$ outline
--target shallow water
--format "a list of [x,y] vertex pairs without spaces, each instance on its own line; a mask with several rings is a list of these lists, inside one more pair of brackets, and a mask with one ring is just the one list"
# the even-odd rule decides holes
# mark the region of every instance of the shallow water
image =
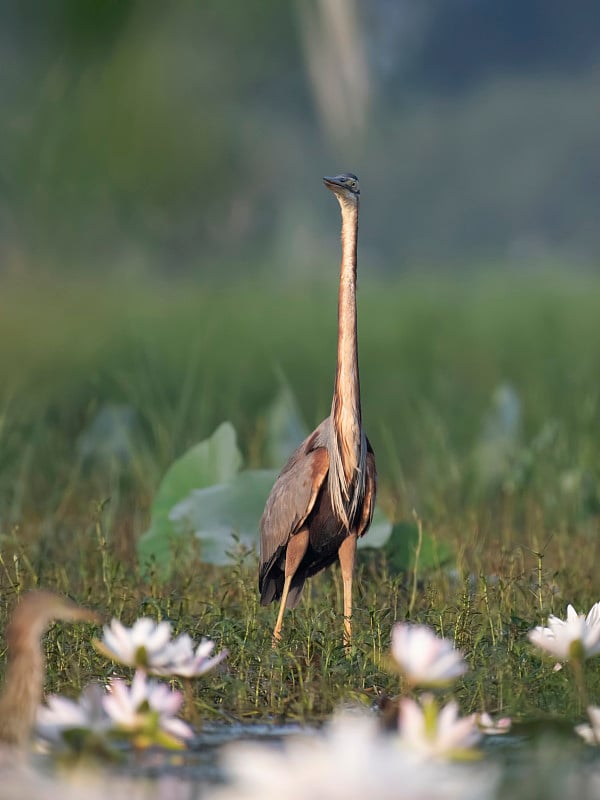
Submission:
[[[568,800],[572,797],[582,800],[600,800],[600,748],[587,747],[574,734],[572,725],[559,720],[542,720],[515,725],[511,733],[484,737],[481,745],[483,759],[474,763],[498,776],[496,791],[483,791],[482,800],[532,800],[539,797],[548,800]],[[132,751],[124,750],[125,762],[107,767],[103,772],[107,781],[138,780],[146,787],[142,795],[112,793],[114,800],[125,796],[135,800],[139,797],[150,800],[199,800],[211,794],[210,788],[225,783],[227,778],[220,764],[221,753],[231,742],[270,742],[276,747],[288,737],[300,734],[315,734],[319,726],[292,724],[223,722],[204,725],[185,751],[148,750],[137,756]],[[402,786],[398,786],[398,800],[405,800]]]
[[224,782],[226,776],[221,768],[219,756],[222,749],[230,743],[244,741],[277,743],[292,735],[316,733],[317,728],[313,726],[295,724],[253,723],[232,722],[208,724],[204,725],[188,746],[187,750],[174,752],[161,750],[152,750],[145,753],[137,760],[132,753],[120,770],[126,774],[150,777],[157,777],[167,774],[175,775],[180,778],[202,786]]

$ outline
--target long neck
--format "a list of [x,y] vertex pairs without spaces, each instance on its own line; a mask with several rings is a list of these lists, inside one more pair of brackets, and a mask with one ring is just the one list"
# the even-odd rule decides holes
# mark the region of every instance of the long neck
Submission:
[[27,744],[35,719],[36,711],[42,696],[44,672],[44,658],[40,646],[38,632],[21,634],[15,639],[8,630],[7,634],[8,644],[8,660],[4,682],[0,696],[0,742],[11,744],[23,747]]
[[358,360],[356,293],[358,216],[358,203],[354,205],[341,203],[342,219],[341,241],[342,245],[338,313],[338,342],[337,367],[332,408],[332,416],[340,447],[344,472],[347,480],[351,479],[360,459],[361,433],[361,414]]

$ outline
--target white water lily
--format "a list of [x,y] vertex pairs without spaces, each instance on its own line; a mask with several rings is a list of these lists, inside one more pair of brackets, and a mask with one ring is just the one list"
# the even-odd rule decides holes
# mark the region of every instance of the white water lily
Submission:
[[421,702],[405,697],[400,700],[399,719],[399,730],[401,742],[425,758],[458,759],[471,758],[478,753],[473,749],[481,739],[481,733],[478,728],[475,714],[460,718],[457,702],[452,701],[440,709],[432,695],[427,694],[421,698]]
[[137,670],[130,687],[121,679],[115,679],[111,681],[108,694],[104,697],[103,704],[105,710],[115,725],[116,729],[129,735],[136,746],[141,747],[157,744],[168,747],[181,747],[183,742],[193,736],[193,731],[185,722],[175,716],[181,708],[184,696],[179,692],[173,691],[165,684],[149,680],[143,671]]
[[162,668],[170,660],[171,627],[168,622],[156,622],[149,618],[139,618],[131,628],[126,628],[118,619],[113,619],[110,624],[104,626],[104,636],[102,641],[94,640],[94,645],[96,649],[108,658],[124,665],[150,671]]
[[600,625],[600,602],[596,602],[592,607],[586,616],[586,621],[587,625],[591,626]]
[[563,620],[553,615],[549,615],[547,627],[538,626],[528,633],[528,637],[534,645],[562,661],[576,660],[581,661],[592,657],[600,653],[600,604],[596,603],[589,612],[587,616],[577,613],[570,603],[567,608],[567,619]]
[[212,669],[224,660],[229,653],[225,650],[211,657],[215,644],[210,640],[204,638],[194,651],[194,642],[188,634],[184,633],[171,640],[171,625],[166,622],[157,623],[149,618],[139,618],[131,628],[127,628],[114,618],[109,625],[105,626],[103,641],[93,640],[97,650],[107,657],[124,665],[134,667],[154,675],[167,676],[178,676],[188,678],[199,677]]
[[194,651],[194,642],[188,634],[184,633],[177,637],[168,648],[168,660],[164,667],[153,669],[154,674],[166,676],[171,675],[186,678],[200,677],[215,667],[227,657],[229,651],[225,650],[211,657],[211,653],[214,649],[216,643],[204,637]]
[[499,774],[494,766],[487,764],[484,770],[473,764],[468,765],[434,761],[423,770],[423,761],[410,749],[402,746],[398,736],[383,733],[377,720],[361,713],[344,712],[336,715],[321,731],[285,737],[280,744],[241,741],[228,746],[224,751],[223,766],[229,780],[227,785],[215,789],[208,793],[208,800],[303,800],[362,800],[366,797],[388,800],[407,798],[411,800],[482,800],[493,797]]
[[428,626],[403,623],[397,623],[392,627],[391,650],[394,658],[408,682],[415,686],[431,687],[447,685],[465,673],[468,668],[460,651],[456,650],[450,641],[440,638]]
[[79,732],[85,734],[94,734],[102,736],[108,731],[112,723],[104,708],[103,703],[105,688],[97,684],[93,684],[86,687],[77,701],[56,695],[47,696],[46,704],[38,708],[36,719],[36,730],[41,737],[55,744],[62,742],[63,738],[71,732]]
[[591,724],[583,723],[575,726],[575,730],[579,736],[581,736],[587,744],[594,745],[600,745],[600,708],[595,706],[588,706],[587,710],[589,719]]
[[508,733],[511,729],[512,723],[511,719],[507,717],[500,718],[495,721],[488,712],[482,712],[477,714],[476,715],[476,722],[479,729],[484,735],[500,735]]

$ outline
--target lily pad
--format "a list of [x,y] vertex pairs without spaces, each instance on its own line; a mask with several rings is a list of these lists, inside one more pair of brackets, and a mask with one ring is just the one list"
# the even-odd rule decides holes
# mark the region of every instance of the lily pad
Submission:
[[305,439],[309,432],[301,416],[294,394],[286,383],[282,383],[281,387],[266,415],[265,448],[266,463],[270,466],[280,468],[287,460],[295,448]]
[[178,532],[169,516],[173,508],[188,496],[192,490],[226,482],[237,474],[242,464],[242,456],[237,446],[235,429],[228,421],[219,426],[212,436],[189,449],[182,457],[175,461],[164,476],[152,505],[150,528],[143,534],[138,543],[138,555],[142,567],[146,567],[150,561],[154,560],[161,574],[165,576],[169,573],[173,538]]
[[380,548],[384,546],[391,536],[393,528],[393,524],[376,505],[373,516],[372,524],[366,534],[358,540],[357,546],[359,549],[376,548]]
[[[394,525],[390,536],[383,548],[387,558],[388,563],[393,570],[399,573],[414,569],[418,542],[418,529],[414,523],[406,522],[401,522]],[[424,532],[422,539],[418,565],[419,571],[428,571],[439,568],[450,561],[453,557],[453,550],[451,546]]]
[[248,470],[239,473],[227,482],[192,491],[187,497],[173,508],[169,517],[179,535],[192,535],[200,541],[200,556],[202,561],[219,565],[231,563],[238,553],[249,549],[254,550],[258,541],[258,526],[266,500],[277,475],[275,470]]

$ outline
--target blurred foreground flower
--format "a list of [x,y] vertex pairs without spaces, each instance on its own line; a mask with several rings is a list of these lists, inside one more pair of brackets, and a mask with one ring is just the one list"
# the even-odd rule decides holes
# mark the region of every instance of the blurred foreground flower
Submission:
[[529,640],[537,647],[549,653],[562,661],[575,661],[579,662],[592,657],[600,653],[600,603],[596,603],[587,615],[578,614],[570,603],[567,608],[567,619],[563,620],[553,615],[548,617],[548,627],[538,626],[528,633]]
[[431,687],[445,686],[467,672],[468,668],[461,653],[455,649],[450,641],[440,638],[427,626],[402,623],[396,623],[392,629],[392,640],[391,644],[392,654],[408,682],[414,686]]
[[421,702],[405,697],[400,700],[399,719],[399,729],[401,741],[417,753],[427,758],[456,759],[460,760],[478,757],[478,751],[474,749],[481,738],[481,733],[478,727],[475,714],[460,718],[457,702],[452,701],[440,709],[431,694],[422,695]]
[[39,735],[53,745],[67,746],[77,751],[94,748],[104,740],[112,725],[111,720],[104,708],[105,688],[97,684],[93,684],[86,687],[77,701],[56,695],[47,696],[46,705],[38,707],[36,721],[36,728]]
[[189,778],[169,773],[127,775],[113,771],[91,768],[90,763],[80,763],[67,769],[49,771],[34,768],[17,761],[12,769],[2,764],[2,777],[0,785],[0,797],[4,800],[190,800],[199,796]]
[[285,738],[281,745],[253,742],[238,742],[227,747],[224,752],[223,765],[231,783],[208,794],[207,800],[304,800],[363,800],[366,796],[380,800],[457,800],[486,800],[493,797],[498,778],[497,770],[488,764],[483,770],[478,764],[452,764],[435,761],[423,770],[423,762],[408,749],[401,746],[398,735],[383,734],[376,719],[357,713],[345,713],[335,715],[322,732]]
[[218,665],[227,657],[228,653],[226,649],[211,657],[212,652],[215,646],[214,642],[204,637],[194,652],[194,643],[190,636],[184,633],[179,636],[173,641],[168,649],[169,660],[164,667],[153,670],[155,674],[165,676],[176,676],[186,678],[200,677]]
[[104,636],[102,641],[92,640],[97,650],[108,658],[124,665],[150,671],[163,667],[169,660],[169,648],[171,636],[171,625],[166,622],[157,623],[149,618],[139,618],[131,628],[126,628],[118,619],[113,619],[110,624],[104,626]]
[[484,712],[476,714],[476,723],[481,733],[488,735],[500,735],[508,733],[510,731],[512,723],[511,719],[507,717],[501,718],[496,721],[493,720],[489,713]]
[[136,671],[130,688],[123,679],[112,679],[107,696],[103,700],[104,709],[115,725],[115,730],[126,735],[138,749],[156,745],[172,749],[184,748],[184,741],[193,736],[193,731],[185,722],[175,716],[182,705],[183,697],[180,692],[172,691],[167,685],[148,680],[144,672]]
[[128,739],[139,749],[155,745],[177,750],[184,746],[184,741],[193,736],[193,730],[184,722],[175,716],[180,709],[183,699],[181,693],[173,691],[165,684],[147,680],[145,673],[139,669],[135,674],[130,688],[123,679],[114,679],[107,689],[98,685],[87,686],[78,701],[54,695],[47,698],[47,705],[39,707],[37,714],[37,729],[39,736],[55,747],[67,747],[72,751],[111,757],[117,755],[110,743],[116,739]]
[[589,719],[591,724],[583,723],[575,726],[575,730],[584,740],[587,744],[596,745],[600,745],[600,708],[595,706],[588,706],[587,710]]
[[210,657],[215,644],[207,639],[203,639],[195,652],[193,640],[186,632],[171,641],[171,625],[166,622],[157,623],[149,618],[139,618],[131,628],[127,628],[114,618],[108,626],[104,626],[104,637],[102,641],[94,640],[94,644],[97,650],[107,657],[124,665],[133,667],[154,674],[164,676],[178,676],[188,678],[198,677],[206,673],[225,659],[228,653],[224,650],[215,656]]

